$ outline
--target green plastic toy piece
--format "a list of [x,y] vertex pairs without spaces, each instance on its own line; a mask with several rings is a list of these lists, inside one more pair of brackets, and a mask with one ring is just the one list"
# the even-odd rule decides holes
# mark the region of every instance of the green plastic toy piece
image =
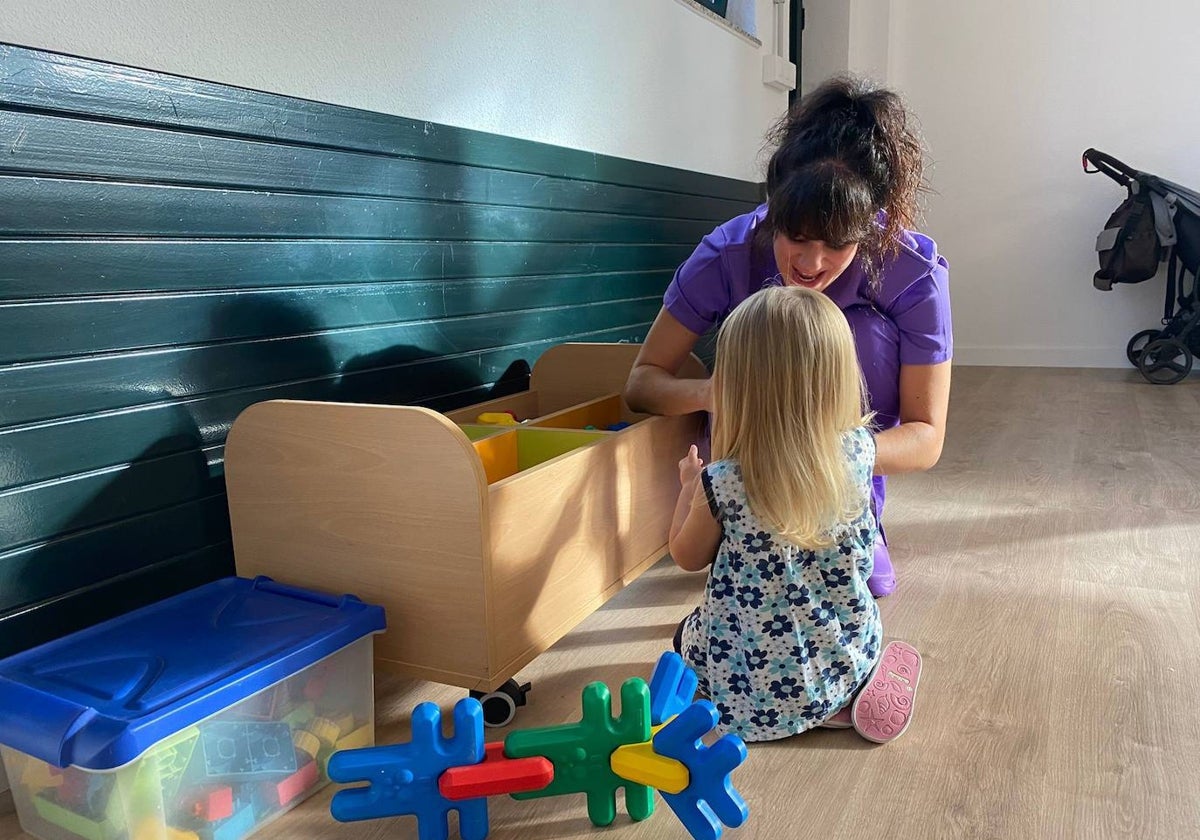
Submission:
[[[110,814],[101,820],[82,815],[52,801],[44,793],[34,797],[34,806],[40,818],[85,840],[114,840],[122,834],[124,825],[113,820]],[[114,809],[119,813],[120,809]]]
[[142,761],[139,775],[146,774],[155,776],[161,785],[162,796],[169,801],[179,792],[183,778],[199,740],[200,733],[198,727],[192,726],[173,735],[158,743]]
[[612,699],[608,686],[599,682],[590,683],[582,692],[583,715],[581,722],[510,733],[505,742],[505,755],[512,758],[547,757],[554,766],[554,778],[550,785],[540,790],[512,795],[517,800],[581,793],[586,793],[589,818],[595,826],[609,826],[616,818],[616,789],[625,787],[625,802],[632,820],[644,820],[652,814],[654,805],[653,792],[650,787],[623,779],[612,771],[610,761],[612,753],[621,745],[646,742],[651,736],[649,688],[644,680],[632,677],[621,686],[621,717],[612,717]]

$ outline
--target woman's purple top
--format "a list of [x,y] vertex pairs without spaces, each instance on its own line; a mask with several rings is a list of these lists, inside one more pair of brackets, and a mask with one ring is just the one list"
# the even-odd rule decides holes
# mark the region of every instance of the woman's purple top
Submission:
[[[935,365],[952,357],[952,336],[947,264],[931,239],[919,233],[905,231],[902,236],[899,253],[884,264],[877,289],[873,291],[858,259],[824,291],[846,315],[854,332],[860,360],[877,423],[884,429],[897,423],[899,408],[899,365]],[[704,239],[676,273],[664,296],[664,307],[687,329],[701,335],[722,322],[737,305],[759,289],[779,282],[773,251],[756,243],[756,233],[766,214],[766,205],[722,224]]]

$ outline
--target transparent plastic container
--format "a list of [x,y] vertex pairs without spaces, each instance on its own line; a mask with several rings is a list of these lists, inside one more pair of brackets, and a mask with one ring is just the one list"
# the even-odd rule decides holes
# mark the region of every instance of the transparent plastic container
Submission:
[[[311,658],[369,626],[358,615],[356,628],[343,627],[331,636],[328,621],[313,640],[304,636],[304,613],[279,618],[252,606],[248,612],[263,623],[263,638],[286,622],[293,629],[245,658],[257,660],[245,668],[221,667],[219,680],[189,678],[177,668],[172,679],[185,678],[158,698],[143,686],[172,673],[170,666],[151,662],[141,654],[124,655],[119,650],[100,658],[56,655],[49,683],[71,687],[75,693],[119,695],[85,710],[66,724],[51,700],[43,710],[25,709],[26,726],[45,714],[48,732],[20,737],[0,723],[0,749],[23,831],[46,840],[239,840],[293,808],[328,782],[326,764],[333,751],[373,745],[372,629],[290,674],[257,688],[283,664],[272,656]],[[60,766],[44,752],[56,737],[61,752],[78,754],[82,763]],[[199,713],[204,715],[143,746],[148,739]],[[132,750],[139,750],[136,757],[111,767],[97,767]],[[114,723],[113,703],[137,716]],[[0,684],[0,717],[14,694]],[[33,755],[7,743],[22,738],[41,755]],[[237,701],[204,714],[202,708],[241,694]],[[0,681],[19,669],[4,668],[23,654],[0,663]],[[34,656],[31,674],[46,659]],[[187,683],[199,681],[192,694]]]

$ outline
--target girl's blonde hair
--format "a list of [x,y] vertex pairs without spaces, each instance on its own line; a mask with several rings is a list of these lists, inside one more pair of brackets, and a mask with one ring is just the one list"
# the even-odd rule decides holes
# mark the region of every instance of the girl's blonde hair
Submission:
[[805,548],[825,547],[833,543],[832,529],[838,524],[852,521],[862,513],[866,499],[851,474],[842,439],[845,433],[867,421],[862,377],[849,324],[837,306],[823,294],[800,287],[774,287],[756,293],[741,304],[725,321],[718,336],[713,386],[714,411],[713,458],[738,461],[752,512],[780,536]]

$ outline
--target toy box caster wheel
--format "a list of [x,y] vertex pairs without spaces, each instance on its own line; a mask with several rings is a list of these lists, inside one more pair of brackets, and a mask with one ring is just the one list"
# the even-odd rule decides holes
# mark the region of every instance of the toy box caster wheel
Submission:
[[526,705],[526,697],[531,688],[531,683],[520,684],[511,679],[494,691],[485,693],[472,690],[469,695],[481,702],[485,726],[491,728],[502,727],[510,723],[515,717],[517,708]]

